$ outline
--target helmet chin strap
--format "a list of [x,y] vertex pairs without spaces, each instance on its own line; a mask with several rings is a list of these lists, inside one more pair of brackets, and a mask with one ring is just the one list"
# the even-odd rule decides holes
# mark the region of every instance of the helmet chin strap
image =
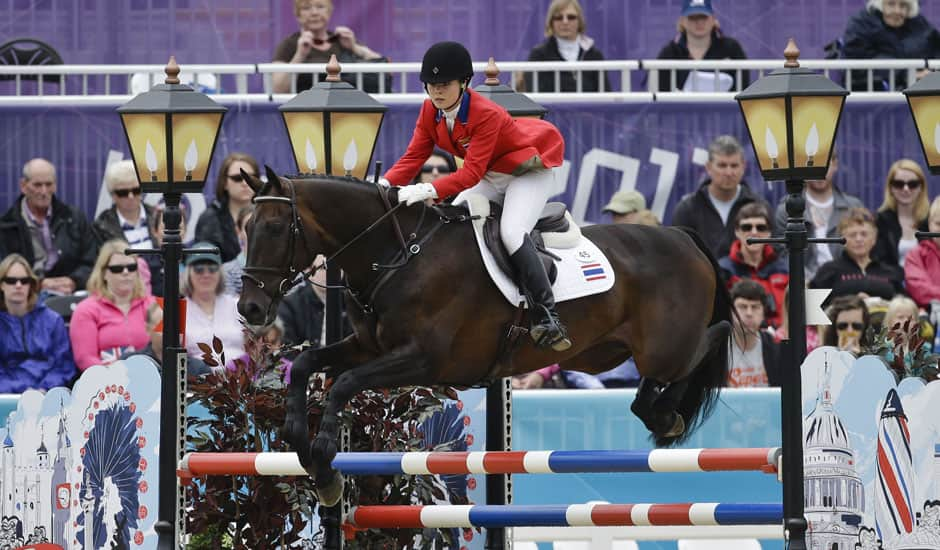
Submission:
[[[442,109],[443,111],[448,112],[456,106],[460,104],[464,93],[468,85],[469,79],[463,80],[460,85],[460,93],[458,97],[454,103],[449,106]],[[425,83],[424,87],[427,94],[430,95],[428,89],[428,85],[429,84]]]

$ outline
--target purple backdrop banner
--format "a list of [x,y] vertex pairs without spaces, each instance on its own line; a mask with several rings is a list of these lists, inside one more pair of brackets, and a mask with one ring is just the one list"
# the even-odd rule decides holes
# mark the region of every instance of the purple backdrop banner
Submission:
[[[717,104],[551,105],[548,119],[560,128],[566,140],[565,166],[558,172],[558,197],[569,205],[578,219],[602,222],[601,208],[617,189],[635,187],[645,194],[652,209],[669,220],[673,206],[682,195],[696,188],[703,175],[704,149],[714,136],[725,133],[744,138],[743,121],[736,103]],[[101,176],[110,150],[128,153],[119,119],[113,108],[67,108],[37,107],[0,109],[4,123],[0,128],[0,210],[6,210],[19,193],[17,182],[23,162],[35,156],[46,156],[59,168],[59,196],[93,214],[101,191]],[[903,155],[924,164],[908,108],[901,102],[886,104],[848,103],[837,138],[842,160],[836,183],[848,192],[859,195],[868,206],[875,209],[881,201],[887,167]],[[274,103],[232,105],[227,113],[211,171],[217,170],[219,160],[232,151],[245,151],[284,174],[295,170],[283,124]],[[392,106],[386,114],[375,156],[388,168],[405,149],[413,129],[418,106]],[[782,184],[765,184],[751,163],[746,177],[754,189],[774,203],[783,193]],[[931,197],[936,193],[936,180],[931,178]],[[746,142],[745,159],[752,159],[750,147]],[[214,191],[209,183],[207,195]]]
[[[0,0],[0,43],[13,38],[37,38],[52,44],[68,64],[164,64],[172,52],[181,65],[197,63],[253,63],[270,61],[277,42],[297,29],[292,0]],[[332,25],[349,25],[363,42],[396,61],[419,61],[428,45],[439,40],[464,41],[476,59],[524,60],[532,47],[543,39],[544,19],[549,0],[336,0]],[[805,59],[822,57],[823,46],[843,33],[848,16],[864,7],[864,0],[792,0],[784,3],[761,0],[713,0],[723,31],[739,40],[750,58],[780,58],[788,37],[795,37]],[[682,0],[585,0],[587,31],[608,59],[636,59],[653,57],[673,35]],[[940,21],[940,3],[923,1],[920,10],[934,23]]]

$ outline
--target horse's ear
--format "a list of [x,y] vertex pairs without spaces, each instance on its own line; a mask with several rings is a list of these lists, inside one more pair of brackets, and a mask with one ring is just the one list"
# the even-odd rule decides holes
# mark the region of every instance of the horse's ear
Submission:
[[279,177],[273,168],[266,164],[265,165],[265,170],[267,178],[268,184],[272,186],[278,193],[283,193],[281,182]]
[[259,194],[262,188],[262,182],[258,178],[247,173],[244,169],[240,169],[240,172],[244,180],[254,192],[255,194]]

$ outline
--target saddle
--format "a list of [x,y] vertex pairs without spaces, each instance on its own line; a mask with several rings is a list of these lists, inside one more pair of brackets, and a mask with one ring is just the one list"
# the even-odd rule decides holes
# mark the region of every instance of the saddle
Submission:
[[[554,283],[559,273],[555,262],[562,260],[546,248],[571,248],[578,244],[581,234],[577,225],[573,223],[568,214],[565,204],[558,202],[551,202],[546,204],[530,236],[538,252],[550,281]],[[518,285],[518,280],[507,251],[500,237],[499,231],[502,208],[499,203],[489,202],[489,213],[484,221],[483,234],[486,246],[493,255],[499,268]]]

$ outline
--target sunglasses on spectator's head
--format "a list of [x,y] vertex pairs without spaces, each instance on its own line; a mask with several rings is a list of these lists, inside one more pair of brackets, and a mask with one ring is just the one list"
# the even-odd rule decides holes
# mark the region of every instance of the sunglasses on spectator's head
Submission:
[[426,164],[421,169],[421,173],[426,174],[432,173],[435,169],[441,174],[447,174],[451,172],[450,167],[446,166],[442,166]]
[[110,265],[106,266],[109,271],[114,274],[120,274],[124,272],[133,273],[137,271],[138,267],[137,263],[132,263],[128,264],[124,264]]
[[891,187],[895,189],[900,190],[906,187],[911,190],[915,190],[919,188],[921,184],[921,180],[910,180],[892,179],[890,183]]
[[142,191],[140,186],[132,188],[124,189],[117,189],[112,192],[117,196],[121,198],[125,198],[132,194],[135,195],[140,195]]
[[[245,181],[245,180],[244,176],[240,173],[229,175],[227,177],[231,180],[240,183]],[[257,177],[257,175],[253,174],[249,174],[253,177]]]
[[850,327],[856,331],[860,331],[864,328],[864,324],[860,322],[837,322],[836,325],[836,329],[840,331],[846,330]]
[[192,268],[195,273],[200,275],[208,273],[210,274],[214,274],[218,272],[220,268],[217,264],[209,263],[205,263],[201,264],[194,264]]
[[552,17],[552,21],[560,21],[565,20],[570,21],[574,21],[578,20],[578,15],[574,14],[557,14]]
[[744,232],[750,232],[754,230],[758,232],[764,232],[769,231],[769,226],[766,224],[757,224],[743,223],[739,225],[739,229]]
[[16,277],[8,276],[2,278],[2,282],[9,285],[14,286],[18,283],[28,287],[31,284],[32,280],[30,277]]

